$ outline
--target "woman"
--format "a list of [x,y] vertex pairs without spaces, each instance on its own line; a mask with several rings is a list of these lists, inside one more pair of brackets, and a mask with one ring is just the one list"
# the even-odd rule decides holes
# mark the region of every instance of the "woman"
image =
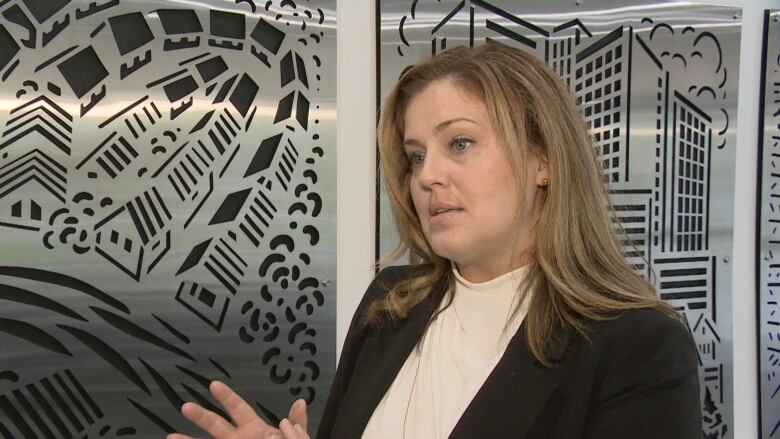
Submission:
[[[689,333],[673,309],[657,298],[652,285],[629,268],[613,229],[609,205],[585,123],[563,82],[547,66],[529,54],[497,43],[472,49],[452,48],[404,72],[385,103],[378,131],[386,187],[401,238],[396,258],[408,250],[415,265],[383,269],[368,289],[350,327],[317,436],[324,438],[514,437],[519,438],[701,438],[701,428],[696,351]],[[264,424],[242,400],[219,382],[211,388],[238,426],[189,403],[182,413],[215,437],[262,437],[307,438],[304,403],[296,402],[278,430]]]

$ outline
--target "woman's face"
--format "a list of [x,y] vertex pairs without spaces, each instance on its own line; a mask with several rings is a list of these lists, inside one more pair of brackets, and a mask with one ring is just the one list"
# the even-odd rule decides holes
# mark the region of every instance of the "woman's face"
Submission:
[[[538,187],[549,174],[546,162],[530,155],[527,164],[527,179],[519,186],[504,147],[492,125],[485,103],[450,80],[440,80],[432,83],[411,98],[405,111],[404,126],[404,147],[411,171],[410,189],[413,202],[425,236],[435,253],[456,263],[461,275],[473,282],[485,281],[529,262],[526,252],[532,243],[531,228],[538,218],[542,202]],[[515,215],[519,213],[520,229],[516,228]],[[525,203],[521,205],[521,189],[525,196]]]

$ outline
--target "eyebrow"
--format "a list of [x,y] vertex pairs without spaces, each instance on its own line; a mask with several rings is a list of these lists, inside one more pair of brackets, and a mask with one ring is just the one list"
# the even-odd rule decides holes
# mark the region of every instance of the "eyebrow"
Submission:
[[[452,124],[458,122],[468,122],[479,126],[479,123],[471,119],[463,117],[455,118],[444,121],[438,124],[434,129],[437,133],[442,131]],[[413,139],[405,139],[403,143],[404,146],[423,146],[419,140]]]

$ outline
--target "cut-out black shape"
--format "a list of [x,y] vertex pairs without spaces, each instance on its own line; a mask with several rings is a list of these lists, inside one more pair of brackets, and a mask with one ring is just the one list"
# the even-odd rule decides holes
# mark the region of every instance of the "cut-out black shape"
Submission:
[[164,86],[164,90],[170,102],[175,102],[187,96],[197,89],[198,85],[192,76],[188,75]]
[[173,108],[173,106],[170,110],[170,119],[172,120],[176,119],[179,115],[183,114],[187,109],[191,108],[194,102],[194,98],[190,97],[188,101],[183,102],[179,107]]
[[78,98],[83,97],[90,90],[108,76],[108,72],[100,60],[92,46],[88,46],[64,61],[57,66],[65,79]]
[[251,53],[259,60],[269,68],[271,68],[271,65],[268,59],[267,55],[263,54],[265,53],[260,52],[252,45],[250,48]]
[[156,425],[162,429],[165,433],[170,434],[176,431],[174,428],[153,412],[145,407],[141,405],[132,399],[128,397],[127,400],[142,414]]
[[214,39],[209,39],[208,42],[209,46],[238,51],[243,50],[243,42],[232,42],[228,40],[220,42]]
[[56,85],[50,82],[48,82],[47,85],[47,89],[53,94],[57,96],[60,96],[61,94],[61,89]]
[[152,56],[151,50],[146,50],[142,59],[140,56],[135,56],[131,64],[123,63],[120,67],[120,79],[123,79],[147,65],[152,61]]
[[105,28],[106,23],[105,22],[101,22],[90,34],[90,37],[93,38],[98,34],[99,34],[102,29]]
[[167,35],[175,35],[180,34],[202,32],[203,29],[194,10],[180,9],[158,9],[156,11],[159,17],[164,30]]
[[[37,437],[32,428],[26,421],[22,415],[5,395],[0,395],[0,408],[22,434],[25,438],[34,439]],[[8,437],[13,437],[9,432]]]
[[60,409],[61,413],[63,413],[76,432],[80,432],[84,430],[84,426],[76,416],[60,394],[51,383],[48,378],[42,378],[41,383],[48,394],[51,400],[53,400]]
[[50,419],[62,436],[68,438],[72,437],[71,433],[70,433],[62,420],[49,403],[48,398],[45,398],[39,389],[32,383],[25,386],[26,390],[33,396],[49,419]]
[[209,361],[227,377],[232,379],[232,375],[219,363],[215,360],[209,357]]
[[255,401],[256,406],[260,409],[261,413],[265,416],[266,420],[273,425],[278,425],[282,419],[274,413],[272,411],[261,404],[259,402]]
[[39,24],[41,24],[51,17],[71,2],[71,0],[23,0],[23,2],[28,9]]
[[305,64],[302,58],[296,53],[295,56],[296,66],[298,78],[301,83],[308,89],[308,79],[306,71]]
[[4,69],[13,59],[21,48],[4,26],[0,25],[0,70]]
[[290,94],[281,99],[278,105],[276,114],[274,120],[274,124],[279,122],[287,119],[291,116],[292,112],[293,102],[294,102],[295,92],[291,92]]
[[202,386],[206,389],[208,389],[212,380],[180,365],[176,365],[176,368],[192,378]]
[[146,368],[158,386],[162,391],[166,398],[175,409],[179,410],[185,401],[180,397],[168,382],[160,373],[142,359],[140,357],[139,360]]
[[110,325],[135,338],[141,340],[178,355],[191,361],[195,361],[193,357],[183,350],[167,342],[156,335],[144,329],[121,316],[100,308],[92,306],[91,309]]
[[251,37],[267,50],[275,55],[277,54],[282,44],[285,37],[285,33],[279,30],[261,18],[251,33]]
[[306,130],[308,125],[308,120],[309,110],[310,104],[308,100],[302,93],[298,92],[297,96],[296,109],[296,119],[303,129]]
[[79,314],[67,307],[49,298],[27,290],[10,285],[0,284],[0,299],[11,301],[41,308],[51,311],[70,318],[86,322],[87,320]]
[[21,390],[15,389],[13,392],[14,397],[18,400],[21,406],[26,412],[28,416],[32,419],[35,424],[47,439],[54,439],[56,438],[37,411],[30,402],[30,401]]
[[285,257],[282,255],[277,253],[273,253],[264,259],[259,268],[258,272],[261,277],[266,277],[267,273],[271,266],[275,263],[280,263],[285,261]]
[[225,82],[217,94],[213,102],[214,103],[219,103],[223,101],[227,95],[230,89],[238,76],[239,75],[235,75],[227,80]]
[[243,14],[227,12],[215,9],[210,9],[210,32],[213,36],[236,39],[245,39],[245,15]]
[[213,216],[209,223],[209,225],[219,224],[232,221],[235,219],[243,206],[246,199],[251,191],[251,187],[243,190],[231,193],[224,200]]
[[0,380],[8,380],[12,382],[13,383],[15,383],[19,381],[19,377],[17,373],[13,371],[9,370],[3,370],[5,371],[0,371]]
[[15,4],[4,11],[2,15],[11,22],[16,24],[22,27],[28,31],[28,38],[21,40],[23,45],[29,48],[35,48],[37,35],[36,28],[27,16],[19,6]]
[[278,134],[263,140],[259,146],[246,171],[243,177],[248,177],[266,169],[271,165],[277,149],[282,138],[282,134]]
[[65,380],[57,372],[53,375],[55,379],[70,401],[76,408],[89,425],[94,424],[95,420],[90,414],[76,395]]
[[89,6],[86,10],[77,9],[75,14],[77,19],[82,19],[92,15],[109,9],[120,4],[119,0],[111,0],[99,5],[98,6],[97,2],[91,2]]
[[182,387],[194,398],[197,403],[206,409],[211,411],[226,419],[229,419],[228,415],[222,410],[213,403],[206,397],[202,394],[196,390],[184,383],[181,383]]
[[215,111],[216,110],[212,110],[208,112],[195,124],[195,126],[190,130],[189,134],[192,134],[202,129],[208,123]]
[[153,40],[154,36],[142,13],[138,12],[131,13],[120,15],[109,18],[109,24],[112,30],[120,55],[124,55],[143,46]]
[[256,96],[259,89],[258,85],[245,73],[244,73],[239,81],[230,97],[230,101],[236,109],[242,116],[246,116],[249,109]]
[[196,37],[190,41],[186,38],[181,38],[178,42],[171,40],[167,39],[164,41],[163,48],[164,51],[170,51],[186,49],[194,48],[199,46],[200,42],[200,37]]
[[280,70],[281,88],[288,84],[295,79],[295,73],[294,69],[292,52],[290,50],[282,59],[280,62]]
[[183,342],[190,345],[191,341],[189,337],[188,337],[173,326],[162,319],[153,313],[151,315],[167,329],[170,333]]
[[309,243],[309,244],[313,246],[317,244],[319,241],[319,234],[318,230],[314,227],[310,225],[304,226],[303,231],[303,232],[310,236]]
[[212,240],[211,238],[195,246],[185,260],[182,265],[176,273],[176,276],[190,269],[199,263],[202,257],[208,248]]
[[44,282],[69,288],[80,291],[114,308],[129,314],[129,310],[126,305],[91,285],[81,280],[63,274],[45,270],[22,267],[0,266],[0,275],[15,277]]
[[233,160],[236,156],[240,148],[240,145],[237,145],[233,152],[228,159],[219,174],[219,178],[222,178],[223,176],[226,172]]
[[103,83],[99,92],[94,94],[91,94],[88,103],[80,105],[80,116],[82,117],[106,96],[106,87]]
[[78,48],[78,46],[73,46],[62,51],[53,57],[45,61],[37,66],[34,70],[36,73],[61,59],[70,54],[70,53]]
[[72,353],[58,340],[54,337],[38,327],[28,323],[12,319],[0,318],[0,331],[8,333],[10,335],[23,339],[48,350],[72,357]]
[[55,21],[52,25],[51,30],[42,32],[42,45],[45,47],[70,24],[70,15],[66,14],[64,18],[61,22]]
[[125,358],[104,341],[94,335],[74,327],[58,324],[57,326],[69,333],[76,338],[102,358],[118,371],[151,397],[151,393],[147,386],[130,364]]
[[196,66],[200,75],[204,83],[207,83],[221,74],[229,68],[221,56],[216,56],[197,64]]

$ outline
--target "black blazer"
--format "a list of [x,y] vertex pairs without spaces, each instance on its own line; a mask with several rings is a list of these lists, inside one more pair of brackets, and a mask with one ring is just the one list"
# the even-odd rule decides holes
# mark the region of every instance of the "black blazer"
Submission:
[[[547,351],[555,366],[547,369],[535,360],[526,344],[524,326],[512,338],[502,358],[467,408],[451,433],[450,438],[597,439],[701,439],[702,423],[699,398],[698,357],[691,335],[683,324],[655,310],[632,310],[614,319],[590,322],[589,342],[576,332],[560,331]],[[427,300],[411,311],[407,318],[395,323],[386,322],[378,327],[363,327],[361,320],[369,305],[387,292],[387,288],[408,277],[413,267],[391,267],[382,271],[372,283],[358,308],[348,332],[326,406],[318,430],[317,438],[360,438],[370,418],[408,356],[423,334],[426,321],[438,305],[438,299]],[[446,285],[440,285],[434,297],[441,297]]]

